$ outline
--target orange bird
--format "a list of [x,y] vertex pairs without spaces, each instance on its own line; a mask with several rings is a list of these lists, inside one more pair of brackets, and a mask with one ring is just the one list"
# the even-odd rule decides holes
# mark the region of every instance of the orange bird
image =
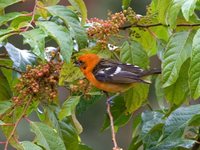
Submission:
[[148,82],[143,79],[147,76],[155,74],[160,74],[161,70],[160,69],[144,70],[142,69],[138,66],[130,64],[125,64],[117,61],[100,58],[98,55],[94,54],[82,54],[75,63],[81,70],[85,76],[91,83],[91,84],[100,89],[106,92],[116,93],[120,93],[125,91],[131,87],[133,87],[136,82],[145,83],[149,84],[149,82]]

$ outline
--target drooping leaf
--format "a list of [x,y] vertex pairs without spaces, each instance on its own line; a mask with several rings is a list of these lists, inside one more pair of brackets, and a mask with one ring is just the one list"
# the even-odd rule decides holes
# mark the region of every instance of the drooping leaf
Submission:
[[34,54],[27,50],[21,50],[17,48],[13,45],[9,43],[8,43],[5,45],[4,46],[6,49],[10,57],[10,58],[13,62],[14,67],[23,71],[25,71],[27,65],[32,65],[35,61],[36,56]]
[[162,69],[163,81],[163,87],[166,87],[171,85],[176,82],[177,79],[179,75],[180,69],[183,63],[189,58],[191,54],[192,46],[193,32],[186,31],[184,32],[179,32],[174,34],[170,39],[167,45],[166,49],[164,53],[163,60]]
[[59,25],[56,24],[56,23],[48,21],[44,21],[46,22],[36,22],[36,24],[40,27],[51,37],[57,42],[60,47],[61,53],[63,57],[63,58],[66,62],[70,62],[70,60],[73,48],[73,43],[72,38],[70,34],[68,29],[63,26]]
[[66,150],[65,146],[62,139],[59,136],[56,130],[55,130],[47,125],[44,124],[39,122],[31,122],[30,124],[32,132],[34,132],[36,136],[36,139],[35,140],[37,144],[42,146],[43,147],[47,150]]
[[[7,22],[8,22],[18,17],[24,15],[22,13],[16,12],[11,12],[13,13],[8,13],[4,15],[0,16],[0,26],[1,26]],[[1,2],[0,5],[1,7]]]
[[[123,62],[130,63],[136,65],[137,65],[143,68],[147,68],[149,63],[148,57],[147,54],[139,43],[135,41],[131,41],[130,44],[127,42],[124,43],[121,50],[120,56],[120,60]],[[127,112],[130,113],[138,109],[143,103],[147,98],[149,89],[149,85],[141,84],[136,84],[134,87],[134,88],[128,90],[124,95],[125,103],[126,101]]]
[[174,104],[178,106],[183,103],[186,99],[188,95],[189,91],[188,80],[188,72],[190,63],[188,59],[187,61],[184,62],[181,68],[179,73],[179,77],[176,81],[175,83],[170,86],[165,88],[164,90],[166,97],[167,100],[172,104]]
[[24,141],[20,142],[21,146],[22,144],[23,150],[42,150],[42,148],[35,144],[29,141]]
[[7,79],[1,70],[1,66],[0,69],[0,101],[7,100],[9,100],[11,98],[12,94],[9,83],[8,83]]
[[60,17],[64,21],[66,25],[70,27],[69,29],[72,34],[73,38],[74,37],[78,44],[79,48],[80,49],[85,48],[87,45],[87,35],[85,30],[80,24],[79,18],[78,17],[74,12],[67,8],[63,6],[56,5],[56,6],[47,7],[47,9],[52,15]]
[[33,51],[33,53],[40,57],[42,59],[44,59],[44,55],[45,43],[45,38],[47,35],[40,29],[34,29],[29,31],[23,32],[20,34],[23,35],[24,39],[24,43],[26,43],[30,45]]
[[85,4],[83,0],[69,0],[69,1],[74,8],[79,12],[81,13],[81,19],[82,25],[84,25],[86,21],[87,17],[87,9]]
[[194,99],[197,99],[200,95],[200,70],[199,72],[200,63],[199,59],[200,53],[200,30],[198,30],[194,37],[192,47],[192,51],[191,62],[189,72],[189,81],[191,94]]
[[197,0],[185,0],[185,1],[181,8],[184,18],[188,21],[189,21],[189,17],[193,15],[194,11],[196,6]]
[[2,9],[15,3],[22,1],[23,0],[1,0],[0,5],[0,9]]
[[9,101],[0,101],[0,114],[1,114],[5,113],[11,106],[13,104]]
[[122,9],[125,10],[128,8],[132,0],[122,0]]
[[80,96],[72,96],[68,98],[63,104],[61,110],[58,115],[59,120],[61,120],[66,117],[72,115],[75,110],[75,108],[79,101],[80,100]]
[[82,73],[78,67],[76,67],[71,63],[67,63],[69,64],[64,63],[64,65],[62,67],[60,74],[59,81],[59,85],[63,86],[64,85],[67,83],[69,83],[75,81],[84,77]]

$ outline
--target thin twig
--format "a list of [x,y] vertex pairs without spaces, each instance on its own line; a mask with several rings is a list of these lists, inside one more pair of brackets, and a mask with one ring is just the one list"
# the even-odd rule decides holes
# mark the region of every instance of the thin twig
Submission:
[[[154,24],[134,24],[121,27],[118,29],[125,30],[132,27],[136,27],[147,28],[151,27],[162,26],[169,27],[170,25],[163,24],[161,23],[158,23]],[[185,23],[181,23],[183,24],[178,24],[175,26],[180,27],[189,27],[200,26],[200,23],[191,24]]]
[[4,65],[0,64],[0,69],[2,67],[3,68],[12,70],[17,72],[21,74],[24,73],[22,71],[18,70],[15,68]]
[[[35,0],[35,4],[33,10],[31,14],[32,14],[32,17],[29,23],[31,25],[34,21],[36,11],[37,7],[37,4],[38,0]],[[29,25],[24,29],[21,31],[24,32],[28,30],[30,26]]]
[[13,129],[10,134],[6,141],[5,145],[4,150],[7,150],[10,139],[13,137],[17,127],[18,127],[19,124],[22,118],[24,117],[27,110],[32,100],[32,97],[31,97],[25,106],[22,113],[21,114],[21,115],[16,122]]
[[111,130],[112,136],[112,140],[114,145],[113,150],[121,150],[123,149],[119,148],[117,143],[115,131],[114,126],[114,121],[111,111],[110,107],[111,109],[111,100],[115,97],[117,96],[113,96],[113,98],[111,97],[109,98],[107,93],[106,92],[107,98],[107,111],[110,121]]

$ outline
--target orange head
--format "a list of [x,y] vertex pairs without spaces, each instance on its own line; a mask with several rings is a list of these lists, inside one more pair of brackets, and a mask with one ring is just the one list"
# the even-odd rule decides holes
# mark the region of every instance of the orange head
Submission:
[[99,62],[101,58],[97,55],[95,54],[84,54],[80,56],[79,56],[78,60],[75,62],[76,66],[80,67],[81,71],[84,73],[91,72]]

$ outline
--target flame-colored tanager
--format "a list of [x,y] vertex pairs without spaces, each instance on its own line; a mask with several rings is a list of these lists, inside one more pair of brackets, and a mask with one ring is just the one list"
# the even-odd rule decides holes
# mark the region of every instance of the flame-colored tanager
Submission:
[[80,67],[81,70],[85,76],[91,83],[91,84],[100,89],[106,92],[117,93],[121,93],[134,86],[134,83],[136,83],[140,82],[149,84],[149,82],[144,79],[145,77],[153,74],[157,74],[161,73],[160,69],[144,70],[142,69],[138,66],[130,64],[126,64],[116,61],[102,58],[95,54],[84,54],[80,56],[79,56],[78,60],[75,62],[76,66]]

